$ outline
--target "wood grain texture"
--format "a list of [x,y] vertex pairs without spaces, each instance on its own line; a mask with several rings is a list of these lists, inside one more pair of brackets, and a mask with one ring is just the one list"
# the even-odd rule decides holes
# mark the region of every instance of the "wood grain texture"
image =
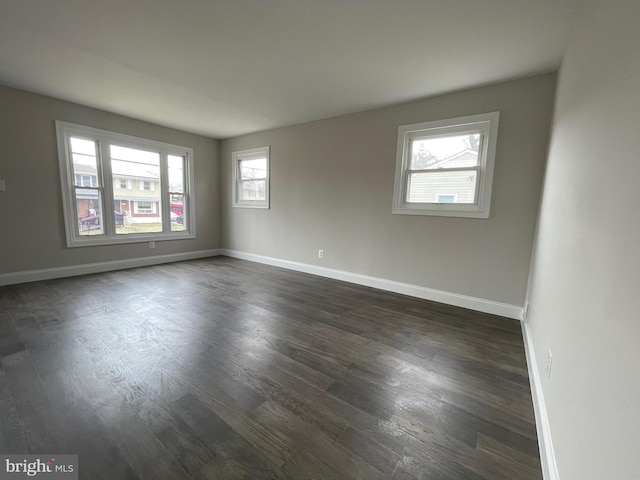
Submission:
[[0,288],[0,453],[79,453],[81,478],[118,480],[243,479],[347,479],[443,480],[542,479],[523,343],[517,321],[350,284],[225,257],[200,260]]

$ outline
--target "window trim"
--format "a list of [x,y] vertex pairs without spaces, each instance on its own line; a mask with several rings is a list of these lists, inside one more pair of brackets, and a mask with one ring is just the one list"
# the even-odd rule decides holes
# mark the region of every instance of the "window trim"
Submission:
[[[196,230],[194,158],[192,148],[176,145],[62,121],[55,120],[66,242],[68,247],[79,247],[135,243],[196,238]],[[160,155],[160,191],[163,232],[155,233],[115,234],[115,215],[114,180],[109,159],[109,147],[111,143],[126,147],[156,152]],[[70,151],[69,137],[81,138],[96,142],[96,155],[98,186],[95,188],[102,192],[104,234],[92,236],[80,235],[77,228],[78,220],[74,197],[75,179]],[[167,158],[168,154],[185,157],[185,204],[187,215],[184,219],[185,231],[171,231],[170,210],[170,201],[168,181]]]
[[[483,218],[489,218],[499,118],[499,111],[481,114],[399,126],[398,133],[393,203],[392,214],[398,214]],[[478,166],[474,167],[464,167],[464,171],[477,169],[479,179],[475,203],[410,203],[406,201],[408,184],[410,141],[416,138],[451,136],[468,132],[481,132],[482,137]]]
[[[232,207],[245,208],[270,209],[270,146],[264,147],[260,147],[232,152],[232,169],[233,173],[232,196]],[[266,157],[265,195],[265,200],[238,200],[239,184],[243,182],[239,177],[240,170],[238,166],[241,161],[257,159]]]

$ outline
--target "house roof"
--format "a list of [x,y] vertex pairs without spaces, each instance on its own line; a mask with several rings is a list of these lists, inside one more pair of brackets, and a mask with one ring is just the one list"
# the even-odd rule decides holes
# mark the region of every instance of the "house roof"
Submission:
[[37,2],[4,0],[0,17],[0,83],[211,137],[220,138],[352,112],[558,69],[582,0],[542,0],[528,1],[484,0],[481,5],[475,0],[385,0],[373,2],[300,0],[221,0],[198,2],[167,0],[55,0]]
[[458,166],[469,166],[476,165],[477,163],[478,152],[471,149],[467,149],[444,158],[436,162],[429,167],[432,168],[437,168],[449,166],[454,162],[461,164]]
[[75,164],[74,167],[74,173],[79,174],[97,175],[96,174],[96,168],[89,165],[79,164]]

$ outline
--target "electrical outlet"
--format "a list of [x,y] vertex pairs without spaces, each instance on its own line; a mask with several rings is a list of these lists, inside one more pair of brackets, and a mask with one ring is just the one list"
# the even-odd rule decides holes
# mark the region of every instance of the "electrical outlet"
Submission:
[[318,258],[320,259],[324,259],[324,250],[320,249],[319,251],[318,249]]
[[154,249],[156,245],[155,242],[156,241],[150,241],[149,243],[149,247],[150,249]]
[[548,379],[550,379],[552,367],[553,358],[552,354],[551,349],[549,349],[545,368],[545,371]]

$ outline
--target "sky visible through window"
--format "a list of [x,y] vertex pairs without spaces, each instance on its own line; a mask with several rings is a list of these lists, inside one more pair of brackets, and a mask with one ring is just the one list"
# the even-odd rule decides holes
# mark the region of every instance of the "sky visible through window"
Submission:
[[[111,160],[114,173],[126,174],[144,177],[150,176],[155,178],[159,177],[159,173],[160,157],[158,153],[114,145],[110,145]],[[73,137],[70,138],[72,152],[74,155],[74,164],[79,165],[84,165],[96,168],[96,145],[94,141]]]

